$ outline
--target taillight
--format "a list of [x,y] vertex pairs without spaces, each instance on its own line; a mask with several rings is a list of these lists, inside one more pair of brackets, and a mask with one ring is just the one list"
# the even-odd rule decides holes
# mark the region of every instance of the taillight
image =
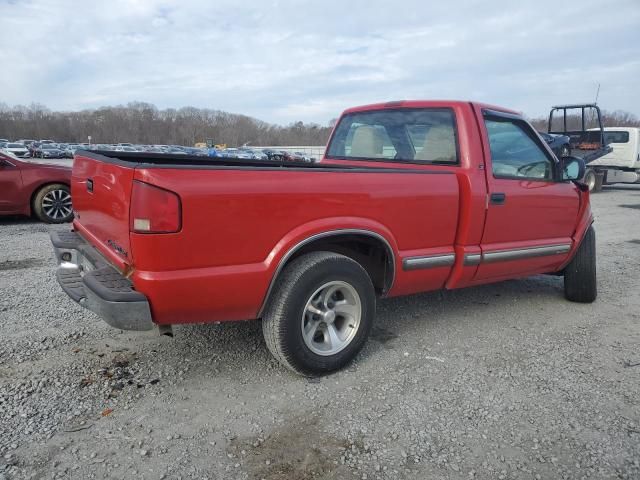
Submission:
[[134,180],[131,199],[130,218],[130,231],[138,233],[170,233],[179,231],[181,228],[181,204],[179,196],[172,192],[149,184]]

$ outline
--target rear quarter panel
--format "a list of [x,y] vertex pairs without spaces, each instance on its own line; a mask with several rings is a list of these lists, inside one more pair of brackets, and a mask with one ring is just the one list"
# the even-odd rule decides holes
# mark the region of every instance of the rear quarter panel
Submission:
[[402,272],[401,257],[452,252],[456,231],[459,198],[457,178],[453,173],[433,174],[426,172],[386,173],[365,173],[284,169],[266,170],[139,168],[135,173],[136,179],[179,193],[182,203],[182,229],[179,233],[160,235],[131,234],[131,247],[135,264],[133,279],[136,287],[150,298],[155,320],[159,323],[174,323],[255,318],[279,261],[291,247],[313,234],[331,230],[360,228],[378,233],[390,243],[396,254],[396,281],[390,294],[402,294],[442,287],[450,269]]

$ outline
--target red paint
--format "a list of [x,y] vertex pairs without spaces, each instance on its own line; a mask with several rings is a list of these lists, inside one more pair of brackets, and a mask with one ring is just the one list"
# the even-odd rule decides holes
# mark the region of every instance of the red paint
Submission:
[[0,215],[31,215],[32,199],[39,189],[49,184],[57,183],[69,186],[71,181],[71,168],[58,165],[42,164],[19,160],[4,154],[0,153]]
[[[499,107],[451,101],[425,102],[420,101],[357,107],[346,112],[391,108],[452,108],[456,118],[460,165],[429,165],[384,161],[369,162],[325,159],[321,163],[414,170],[406,173],[375,173],[335,171],[313,172],[287,169],[269,170],[248,169],[166,168],[130,163],[106,163],[80,155],[76,157],[72,185],[73,204],[80,214],[74,222],[75,228],[121,270],[129,272],[136,288],[148,297],[155,322],[165,324],[248,319],[257,317],[280,261],[295,245],[316,234],[343,229],[369,230],[385,238],[395,254],[395,279],[389,297],[442,288],[455,288],[559,270],[568,261],[591,221],[588,196],[571,183],[494,179],[491,173],[491,162],[481,110],[485,108],[516,114]],[[181,222],[179,232],[156,234],[131,232],[130,225],[131,194],[133,182],[143,182],[179,195]],[[572,244],[570,253],[476,265],[465,264],[465,255],[508,249],[537,247],[556,243]],[[454,265],[420,270],[403,270],[403,258],[455,254]],[[508,195],[504,206],[487,205],[487,194],[498,191]],[[87,177],[93,180],[94,192],[86,190]],[[441,172],[445,174],[421,174],[414,171]]]

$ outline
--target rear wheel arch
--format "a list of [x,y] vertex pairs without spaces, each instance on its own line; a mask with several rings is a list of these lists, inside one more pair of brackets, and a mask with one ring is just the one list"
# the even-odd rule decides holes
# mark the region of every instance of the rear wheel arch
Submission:
[[343,229],[323,232],[310,236],[291,247],[280,260],[272,277],[265,297],[258,313],[258,318],[262,315],[266,306],[273,294],[273,289],[286,266],[299,257],[306,254],[320,251],[337,253],[350,258],[359,263],[369,275],[378,295],[385,295],[391,288],[395,278],[395,268],[396,256],[390,242],[382,235],[372,231],[355,229]]

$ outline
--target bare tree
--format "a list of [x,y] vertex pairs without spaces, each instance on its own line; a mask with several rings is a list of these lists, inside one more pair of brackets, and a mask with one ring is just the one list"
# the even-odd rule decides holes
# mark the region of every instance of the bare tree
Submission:
[[274,125],[247,116],[209,109],[201,109],[189,106],[178,109],[171,108],[160,110],[150,103],[133,102],[126,105],[108,106],[96,109],[71,112],[55,112],[40,104],[32,104],[28,106],[9,106],[0,102],[0,137],[14,139],[26,138],[41,139],[52,139],[63,142],[85,142],[90,135],[93,143],[108,143],[127,142],[139,144],[165,144],[190,145],[210,139],[217,143],[224,143],[230,146],[239,146],[244,144],[259,145],[325,145],[333,125],[323,126],[311,123],[296,122],[287,126]]

